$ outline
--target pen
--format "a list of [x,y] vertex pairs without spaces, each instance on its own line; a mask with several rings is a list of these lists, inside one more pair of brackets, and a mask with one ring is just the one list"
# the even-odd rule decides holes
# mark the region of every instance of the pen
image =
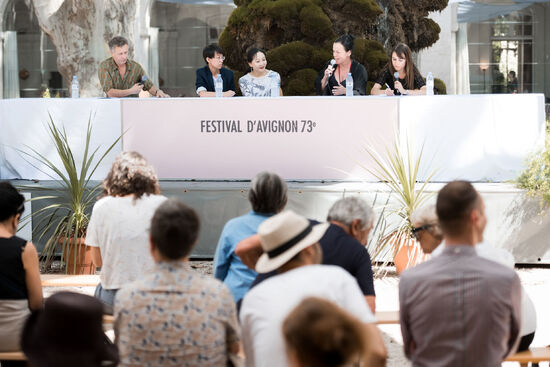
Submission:
[[389,89],[391,89],[387,83],[385,83],[385,86]]

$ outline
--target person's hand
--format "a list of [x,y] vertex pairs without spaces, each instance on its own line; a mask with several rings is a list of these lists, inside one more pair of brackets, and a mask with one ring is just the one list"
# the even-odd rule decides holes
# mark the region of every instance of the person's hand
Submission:
[[390,88],[386,88],[385,91],[385,95],[388,96],[394,96],[394,91],[391,89]]
[[342,95],[346,94],[346,88],[339,83],[338,86],[333,87],[332,91],[333,95]]
[[161,98],[169,98],[170,96],[162,91],[163,90],[158,89],[156,93],[156,97]]
[[400,81],[396,80],[394,83],[394,87],[403,95],[407,94],[406,93],[405,90],[402,85]]
[[334,68],[330,65],[328,65],[326,69],[325,68],[324,77],[325,79],[330,77],[334,71]]
[[129,94],[138,94],[142,91],[143,85],[139,83],[136,83],[129,89],[131,93]]
[[235,91],[230,90],[222,93],[223,97],[233,97],[235,95]]

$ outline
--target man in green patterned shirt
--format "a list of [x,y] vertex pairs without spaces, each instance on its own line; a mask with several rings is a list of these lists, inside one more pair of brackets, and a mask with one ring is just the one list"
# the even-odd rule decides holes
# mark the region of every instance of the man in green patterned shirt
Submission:
[[107,96],[112,98],[135,97],[143,90],[149,91],[150,94],[157,97],[170,97],[161,90],[155,87],[151,81],[145,75],[145,71],[139,63],[128,59],[128,50],[129,48],[127,38],[116,36],[109,43],[109,47],[112,57],[100,63],[99,68],[99,79],[103,90]]

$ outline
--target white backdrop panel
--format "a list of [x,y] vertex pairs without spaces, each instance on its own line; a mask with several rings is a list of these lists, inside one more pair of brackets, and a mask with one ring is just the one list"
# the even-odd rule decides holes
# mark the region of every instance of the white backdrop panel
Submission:
[[[100,152],[104,152],[121,134],[121,123],[120,100],[94,99],[61,99],[57,98],[43,99],[14,99],[0,100],[0,179],[51,179],[44,171],[54,174],[37,162],[30,160],[35,164],[36,168],[27,162],[24,155],[16,149],[30,151],[28,147],[33,148],[57,165],[62,165],[54,146],[47,133],[48,113],[50,113],[57,127],[64,126],[77,163],[82,161],[87,124],[91,114],[93,127],[90,147],[94,148],[101,145]],[[120,142],[104,160],[92,178],[100,181],[106,176],[116,155],[123,150]]]
[[[142,153],[155,167],[160,178],[237,179],[249,179],[262,170],[275,171],[286,179],[343,179],[372,178],[361,166],[371,167],[372,163],[363,148],[370,142],[380,149],[393,141],[397,126],[397,99],[379,98],[348,98],[295,97],[291,98],[176,99],[162,100],[122,100],[123,128],[126,132],[123,139],[124,150],[136,150]],[[279,132],[258,130],[258,121],[274,121],[297,121],[289,131]],[[229,127],[235,127],[233,131],[213,132],[216,120],[230,121]],[[231,125],[233,121],[239,121],[238,125]]]
[[[436,168],[440,170],[436,177],[437,181],[450,181],[456,179],[462,179],[479,182],[505,181],[517,178],[529,154],[543,147],[545,135],[544,96],[540,94],[503,94],[499,95],[465,95],[410,97],[400,99],[399,108],[400,132],[402,139],[410,138],[418,153],[423,143],[424,147],[423,156],[431,169]],[[420,179],[425,179],[429,171],[427,164],[420,174]]]

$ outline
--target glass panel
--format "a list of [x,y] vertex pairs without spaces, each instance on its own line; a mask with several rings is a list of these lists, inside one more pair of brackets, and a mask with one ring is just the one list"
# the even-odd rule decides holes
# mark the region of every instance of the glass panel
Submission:
[[42,33],[37,20],[26,4],[25,0],[13,0],[6,8],[6,12],[4,16],[5,26],[5,30],[17,31],[17,66],[20,90],[20,97],[41,97],[46,88],[50,88],[50,94],[53,98],[57,95],[62,96],[67,96],[67,89],[64,85],[63,79],[57,68],[57,55],[55,47],[48,37]]

